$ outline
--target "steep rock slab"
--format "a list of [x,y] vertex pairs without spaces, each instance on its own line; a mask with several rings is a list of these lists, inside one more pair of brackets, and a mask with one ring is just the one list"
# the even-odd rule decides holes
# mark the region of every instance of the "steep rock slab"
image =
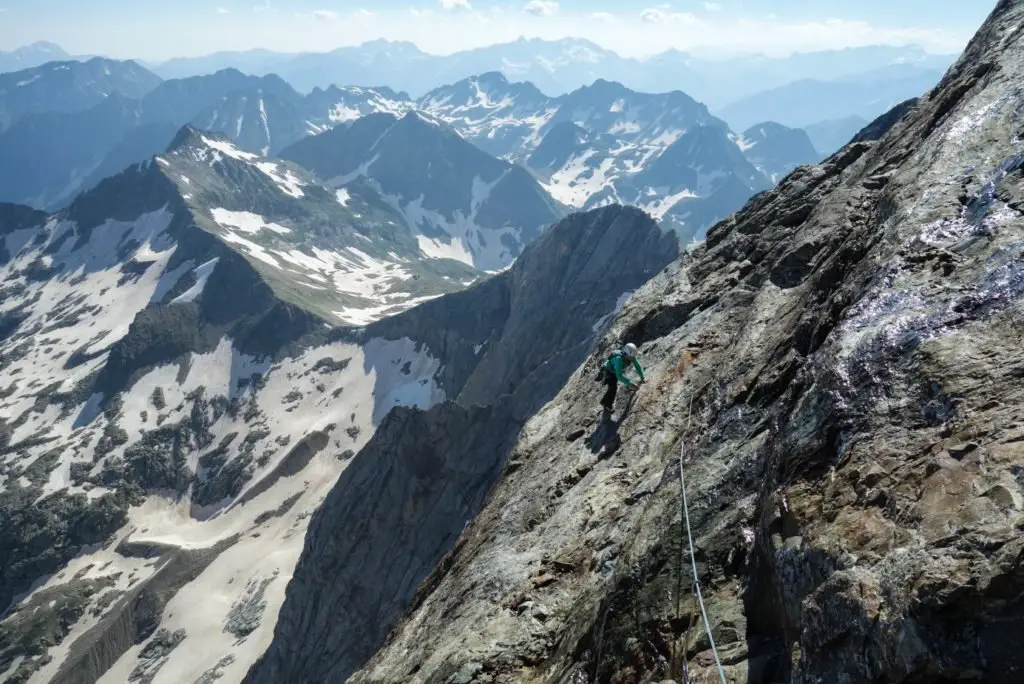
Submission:
[[1024,307],[1018,83],[1023,76],[1022,3],[1003,0],[943,83],[875,142],[855,142],[819,166],[800,170],[710,232],[707,242],[633,296],[607,341],[634,340],[650,365],[651,380],[619,422],[597,426],[586,421],[600,391],[589,380],[600,355],[582,367],[559,396],[526,425],[502,481],[386,646],[352,680],[356,682],[631,682],[717,678],[689,579],[692,571],[680,510],[680,454],[683,458],[700,581],[719,654],[731,682],[1015,681],[1024,663],[1012,637],[1021,635],[1021,470],[1020,427],[1024,417],[1019,336]]
[[[513,268],[489,282],[376,325],[374,332],[429,321],[443,331],[446,302],[458,311],[478,311],[481,295],[489,302],[495,295],[488,285],[501,280],[507,300],[505,317],[475,350],[483,356],[468,375],[450,375],[449,391],[461,386],[458,399],[424,413],[403,411],[392,412],[315,516],[299,568],[290,586],[273,645],[245,681],[342,681],[371,656],[414,597],[421,582],[449,550],[466,523],[473,518],[502,468],[525,418],[554,396],[631,290],[638,287],[678,254],[676,241],[636,208],[610,207],[566,218],[525,251]],[[459,358],[459,349],[478,338],[471,323],[454,338],[443,338],[449,358]]]

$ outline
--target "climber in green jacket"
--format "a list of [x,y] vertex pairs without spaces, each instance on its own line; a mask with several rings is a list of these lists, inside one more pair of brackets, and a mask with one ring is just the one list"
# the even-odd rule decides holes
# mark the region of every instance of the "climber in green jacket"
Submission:
[[605,383],[607,388],[601,402],[604,411],[611,412],[613,408],[618,386],[620,382],[629,389],[634,389],[637,385],[625,376],[626,364],[630,363],[638,375],[640,384],[645,382],[644,372],[638,360],[638,351],[636,345],[628,342],[623,348],[612,353],[602,365],[599,379]]

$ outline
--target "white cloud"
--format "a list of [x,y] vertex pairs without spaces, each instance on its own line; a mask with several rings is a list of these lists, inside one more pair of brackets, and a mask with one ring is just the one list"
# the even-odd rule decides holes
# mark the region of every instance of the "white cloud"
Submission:
[[590,19],[601,22],[609,22],[614,21],[615,17],[613,14],[606,12],[596,12],[589,15]]
[[439,0],[439,3],[442,9],[446,11],[452,11],[460,9],[464,9],[469,10],[471,7],[469,0]]
[[554,0],[530,0],[524,7],[525,12],[538,16],[552,16],[557,13],[560,4]]
[[220,7],[216,10],[218,14],[225,15],[230,14],[230,10],[226,8]]
[[722,10],[722,4],[718,2],[704,2],[703,5],[706,10],[710,12],[716,12]]
[[329,10],[323,9],[321,10],[317,10],[312,12],[312,16],[316,19],[324,21],[333,21],[338,19],[338,16],[336,12]]
[[354,14],[357,19],[371,19],[376,17],[376,13],[371,11],[364,8],[359,8]]
[[640,19],[649,23],[661,23],[667,20],[668,16],[668,12],[664,9],[665,6],[645,9],[640,12]]
[[645,9],[640,12],[640,17],[642,21],[655,24],[664,24],[668,22],[673,22],[691,25],[698,23],[698,19],[694,14],[687,12],[670,12],[670,5],[661,5],[656,7]]

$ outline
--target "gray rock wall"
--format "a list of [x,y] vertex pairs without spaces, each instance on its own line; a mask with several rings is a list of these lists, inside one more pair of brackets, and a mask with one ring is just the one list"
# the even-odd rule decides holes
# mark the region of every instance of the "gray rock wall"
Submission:
[[[498,299],[496,312],[508,312],[505,321],[493,321],[487,349],[469,376],[458,402],[447,402],[425,413],[395,408],[344,474],[312,521],[303,554],[287,593],[270,649],[249,673],[246,682],[343,681],[372,655],[413,600],[431,571],[445,558],[466,526],[475,517],[500,474],[525,419],[547,402],[590,352],[600,321],[612,314],[621,294],[637,288],[678,255],[677,241],[663,233],[649,217],[634,209],[611,207],[569,217],[531,246],[512,270],[431,308],[443,311],[458,304],[473,319],[481,303],[494,303],[495,281],[507,280],[508,305]],[[417,321],[442,331],[442,319],[433,319],[418,309],[381,326],[397,332]],[[459,345],[479,339],[470,329]]]

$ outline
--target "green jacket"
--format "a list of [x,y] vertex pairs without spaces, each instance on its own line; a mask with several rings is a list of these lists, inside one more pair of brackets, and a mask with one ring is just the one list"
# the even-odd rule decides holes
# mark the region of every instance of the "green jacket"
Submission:
[[[604,364],[604,368],[613,373],[619,381],[628,387],[632,387],[633,383],[624,375],[624,355],[617,351],[608,358]],[[641,381],[645,379],[643,370],[637,358],[632,358],[632,365]]]

